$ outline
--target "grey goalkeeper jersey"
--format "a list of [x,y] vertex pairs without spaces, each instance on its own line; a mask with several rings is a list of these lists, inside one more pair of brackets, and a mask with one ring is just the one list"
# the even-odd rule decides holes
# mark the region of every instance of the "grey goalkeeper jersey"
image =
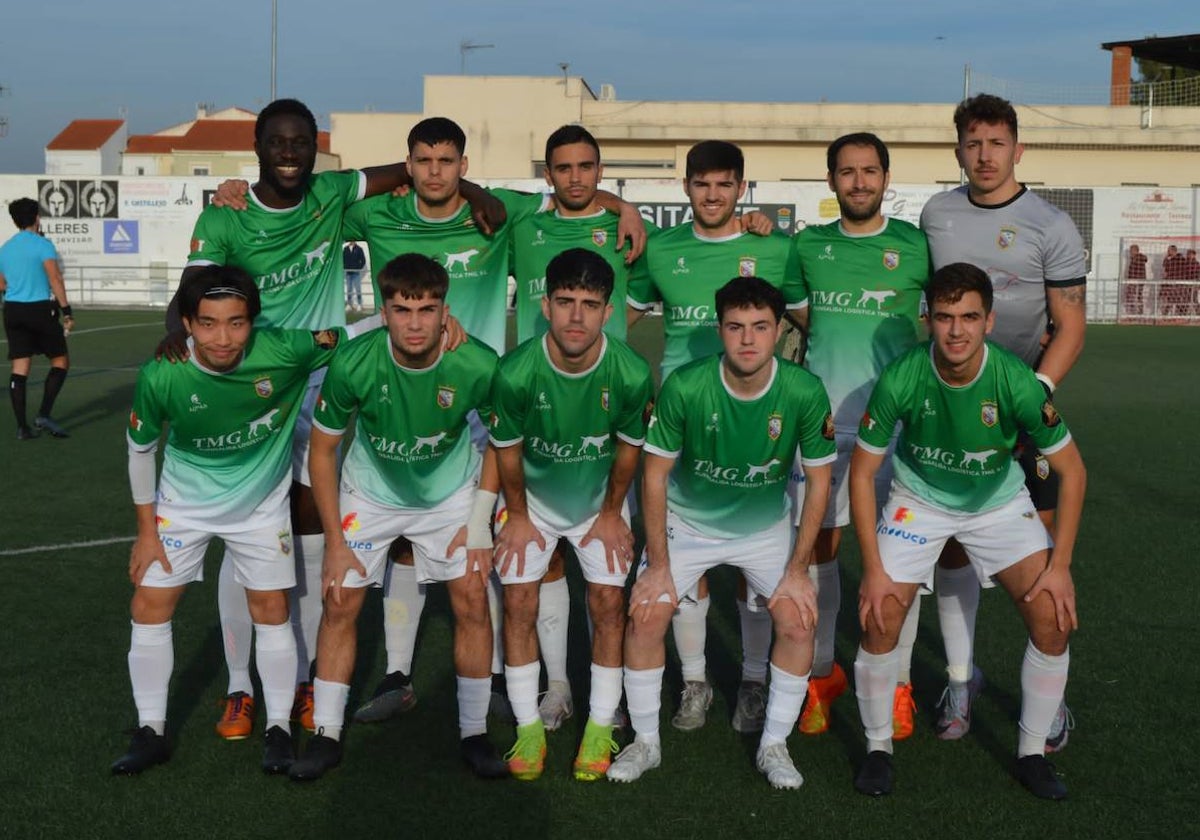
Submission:
[[1020,356],[1029,366],[1036,366],[1041,353],[1040,340],[1047,326],[1046,287],[1063,287],[1082,284],[1086,281],[1087,261],[1082,239],[1068,215],[1023,186],[1014,198],[998,206],[983,206],[971,202],[966,185],[931,197],[921,212],[920,226],[927,236],[934,270],[955,262],[971,263],[985,270],[993,283],[996,323],[990,339]]

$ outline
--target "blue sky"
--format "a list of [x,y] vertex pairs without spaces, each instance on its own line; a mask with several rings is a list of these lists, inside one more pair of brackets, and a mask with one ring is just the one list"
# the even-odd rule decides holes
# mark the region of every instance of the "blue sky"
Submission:
[[[690,2],[482,2],[402,3],[361,0],[279,0],[278,94],[303,98],[326,126],[330,111],[420,111],[423,74],[459,73],[461,40],[496,45],[467,57],[469,74],[557,75],[562,61],[594,87],[611,82],[620,99],[887,102],[952,102],[961,96],[965,63],[976,73],[1016,82],[1059,83],[1092,102],[1109,80],[1109,53],[1100,49],[1101,42],[1200,32],[1195,1],[1013,0],[1004,3],[924,2]],[[198,5],[131,0],[57,0],[8,4],[0,19],[0,114],[9,118],[8,136],[0,139],[0,172],[41,172],[44,145],[73,118],[113,118],[125,107],[132,133],[148,133],[192,117],[197,101],[259,109],[270,98],[270,0],[210,0]]]

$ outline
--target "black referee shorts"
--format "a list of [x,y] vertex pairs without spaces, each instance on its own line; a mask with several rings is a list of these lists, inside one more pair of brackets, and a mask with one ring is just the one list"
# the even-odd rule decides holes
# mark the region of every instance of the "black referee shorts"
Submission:
[[12,360],[43,354],[52,358],[67,355],[67,346],[59,316],[59,307],[55,300],[33,302],[16,302],[6,301],[4,307],[4,326],[9,345],[8,358]]

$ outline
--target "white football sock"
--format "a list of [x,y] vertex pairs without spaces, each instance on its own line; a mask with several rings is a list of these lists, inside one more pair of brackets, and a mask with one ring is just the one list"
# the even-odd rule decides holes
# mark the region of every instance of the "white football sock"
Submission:
[[167,708],[169,682],[173,669],[173,644],[172,623],[168,621],[161,624],[148,625],[131,622],[131,643],[127,659],[134,700],[138,712],[139,726],[151,726],[159,736],[164,734]]
[[226,550],[221,562],[217,584],[218,607],[226,663],[229,677],[227,693],[244,692],[249,695],[253,695],[250,666],[253,632],[253,624],[249,611],[244,587],[236,580],[233,561]]
[[537,695],[540,672],[540,664],[536,661],[522,666],[505,666],[504,671],[507,686],[508,698],[518,725],[526,725],[540,720]]
[[295,693],[295,677],[297,666],[297,647],[292,625],[286,622],[278,625],[254,624],[257,668],[262,686],[262,692],[267,714],[267,728],[277,725],[290,732],[289,720]]
[[570,606],[570,597],[566,577],[557,580],[542,583],[539,589],[539,604],[537,620],[537,629],[541,658],[545,666],[548,680],[569,684],[567,673],[568,625]]
[[750,682],[765,683],[766,679],[772,635],[772,621],[770,613],[765,607],[752,611],[746,601],[736,599],[740,623],[743,659],[741,680]]
[[705,647],[707,631],[707,615],[710,604],[710,598],[706,596],[693,603],[689,602],[681,602],[672,619],[672,625],[677,653],[680,659],[682,675],[685,681],[706,681],[706,668]]
[[1022,702],[1019,725],[1018,758],[1028,755],[1044,755],[1046,738],[1065,693],[1069,667],[1069,649],[1060,655],[1054,656],[1042,653],[1028,640],[1025,651],[1021,671]]
[[589,718],[596,723],[605,726],[612,724],[621,695],[624,671],[621,667],[605,667],[592,662],[591,669],[591,684],[589,702]]
[[291,590],[289,600],[290,620],[295,632],[297,659],[295,683],[308,682],[310,678],[310,665],[316,659],[317,639],[322,610],[321,576],[325,541],[323,534],[303,534],[296,536],[293,542],[297,557],[297,585]]
[[945,569],[938,565],[935,574],[935,586],[938,614],[945,650],[949,681],[965,684],[971,678],[973,670],[973,638],[980,597],[980,586],[978,577],[971,564],[958,569]]
[[491,689],[491,677],[473,678],[458,675],[456,679],[459,716],[460,740],[476,735],[485,734],[487,730],[486,719],[489,705]]
[[781,744],[785,742],[800,715],[807,692],[810,674],[794,675],[771,663],[770,670],[771,677],[768,693],[765,724],[760,742],[760,748],[774,744]]
[[808,570],[809,577],[816,589],[817,595],[818,620],[814,636],[814,657],[811,672],[814,677],[828,677],[832,671],[835,655],[836,627],[841,598],[840,571],[839,561],[835,558],[827,563],[809,565]]
[[314,704],[313,723],[319,733],[335,740],[340,740],[350,688],[348,684],[340,683],[314,678],[313,682]]
[[921,603],[920,589],[914,596],[901,628],[897,643],[898,659],[898,671],[897,680],[899,684],[908,684],[911,680],[911,668],[913,652],[919,627],[919,618]]
[[892,753],[893,713],[893,701],[897,678],[898,654],[896,650],[881,654],[869,654],[860,647],[857,653],[854,669],[855,675],[855,689],[861,718],[867,741],[867,750]]
[[660,667],[642,670],[624,669],[624,687],[631,724],[635,732],[637,740],[655,744],[659,743],[659,721],[661,706],[661,693],[664,668]]
[[403,565],[389,561],[390,566],[383,600],[385,644],[387,655],[386,673],[401,672],[411,677],[416,642],[421,616],[425,602],[425,587],[417,583],[415,567]]

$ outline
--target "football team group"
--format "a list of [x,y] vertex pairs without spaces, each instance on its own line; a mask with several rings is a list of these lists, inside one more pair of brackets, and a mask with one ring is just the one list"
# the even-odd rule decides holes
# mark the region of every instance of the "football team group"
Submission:
[[[218,735],[246,739],[262,706],[265,771],[313,781],[341,763],[359,616],[368,587],[383,587],[386,677],[351,719],[364,725],[399,715],[418,702],[410,678],[426,585],[445,582],[451,608],[461,757],[478,777],[534,780],[543,773],[547,738],[576,708],[567,670],[568,562],[585,580],[591,660],[585,725],[574,764],[575,779],[633,782],[663,762],[659,729],[668,631],[674,635],[683,689],[670,722],[681,731],[703,727],[713,696],[705,658],[709,568],[737,567],[743,669],[731,726],[760,737],[755,764],[777,789],[803,784],[786,744],[794,728],[811,737],[828,730],[833,706],[852,681],[835,659],[841,530],[853,521],[862,559],[853,683],[867,746],[853,785],[866,796],[892,792],[894,744],[914,731],[910,665],[923,593],[934,593],[949,677],[937,710],[936,737],[963,738],[985,678],[972,661],[981,588],[1003,587],[1027,628],[1014,775],[1036,797],[1063,799],[1067,789],[1045,754],[1062,748],[1074,723],[1064,701],[1076,608],[1070,566],[1087,481],[1083,461],[1051,398],[1084,347],[1086,260],[1072,220],[1017,181],[1018,118],[1008,101],[982,94],[958,105],[956,154],[968,183],[928,200],[918,227],[881,213],[891,174],[888,147],[870,132],[841,136],[827,147],[827,176],[841,219],[787,236],[760,213],[737,213],[746,185],[742,150],[726,141],[702,141],[688,151],[684,181],[691,220],[659,231],[619,197],[601,190],[601,149],[585,127],[564,125],[546,140],[544,196],[481,188],[466,180],[465,133],[448,118],[423,119],[410,131],[404,163],[314,175],[318,138],[313,114],[297,100],[272,101],[256,120],[257,183],[227,182],[197,220],[189,258],[156,357],[140,369],[128,426],[129,474],[139,531],[130,558],[132,632],[128,663],[139,727],[112,772],[135,775],[169,758],[166,716],[173,663],[172,616],[186,583],[199,580],[209,540],[224,542],[217,597],[230,681]],[[341,244],[367,242],[378,312],[347,327],[342,292]],[[649,363],[624,340],[632,323],[660,305],[665,342],[657,394]],[[502,754],[487,736],[488,716],[515,724],[515,742]],[[515,278],[516,347],[505,350],[509,278]],[[631,507],[639,509],[645,534],[631,530]],[[297,749],[292,726],[314,733]]]

